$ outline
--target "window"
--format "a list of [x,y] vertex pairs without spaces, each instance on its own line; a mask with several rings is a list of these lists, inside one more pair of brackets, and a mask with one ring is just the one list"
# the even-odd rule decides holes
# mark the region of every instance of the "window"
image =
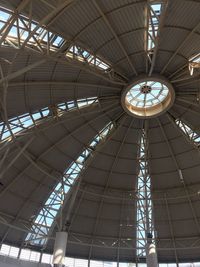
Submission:
[[20,255],[20,259],[29,261],[30,260],[31,250],[26,249],[22,249]]
[[42,255],[41,262],[44,263],[51,264],[52,262],[52,255],[44,253]]
[[2,244],[0,252],[0,254],[5,255],[9,255],[10,251],[10,246],[3,244]]
[[17,258],[19,253],[19,248],[11,246],[10,249],[9,256],[12,257]]

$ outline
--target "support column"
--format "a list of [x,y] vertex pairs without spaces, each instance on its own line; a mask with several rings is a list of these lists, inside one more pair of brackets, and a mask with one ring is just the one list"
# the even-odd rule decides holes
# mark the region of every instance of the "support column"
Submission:
[[147,241],[146,254],[146,261],[147,267],[158,267],[158,263],[157,256],[156,247],[154,243],[152,241],[152,235],[150,232],[147,237]]
[[60,267],[64,266],[64,262],[66,249],[67,243],[68,233],[66,232],[57,232],[54,246],[53,261],[54,267]]

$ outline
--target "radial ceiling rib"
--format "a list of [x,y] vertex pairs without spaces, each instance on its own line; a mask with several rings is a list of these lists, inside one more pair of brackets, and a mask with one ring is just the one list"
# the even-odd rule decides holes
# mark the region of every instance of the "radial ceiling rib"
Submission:
[[[70,45],[68,40],[64,39],[63,37],[53,33],[44,27],[44,23],[45,19],[38,23],[31,21],[27,18],[19,14],[18,14],[10,29],[6,34],[4,39],[2,39],[2,46],[10,46],[15,49],[19,50],[18,54],[25,48],[28,53],[34,53],[42,55],[45,61],[52,60],[65,64],[68,64],[74,67],[79,68],[104,79],[111,82],[116,83],[122,84],[127,82],[123,77],[113,69],[113,67],[102,60],[93,53],[86,50],[76,45]],[[14,23],[16,21],[21,25],[22,21],[25,29],[21,26],[17,28],[17,27]],[[31,32],[26,24],[31,24],[32,28]],[[5,10],[6,15],[9,11],[12,15],[14,12]],[[48,18],[51,13],[46,16]],[[6,20],[5,24],[9,23]],[[13,33],[10,34],[10,30]],[[65,8],[61,11],[65,10]],[[24,72],[26,71],[24,68]]]
[[[121,126],[123,120],[124,122],[126,115],[124,115],[124,112],[120,112],[120,114],[111,122],[114,128],[113,129],[112,128],[110,132],[106,133],[106,138],[102,139],[102,142],[99,143],[92,155],[91,159],[87,161],[83,171],[81,173],[77,183],[78,183],[75,194],[75,196],[73,196],[75,202],[77,195],[78,191],[80,191],[80,188],[84,174],[86,170],[94,160],[97,155],[101,152],[103,148],[108,142],[115,134],[119,127]],[[71,217],[73,217],[71,213],[72,213],[72,209],[74,205],[74,202],[73,202],[70,208],[70,212],[68,209],[65,219],[64,218],[65,222],[64,225],[66,225],[65,230],[66,230],[69,228],[67,227],[71,225]],[[66,204],[67,204],[66,202],[63,206]],[[105,128],[106,127],[102,128],[105,129]],[[69,223],[70,221],[70,225]]]
[[[64,138],[59,140],[59,141],[51,146],[46,150],[42,153],[41,153],[39,157],[34,159],[34,161],[29,155],[25,154],[25,150],[23,153],[23,154],[27,159],[29,162],[29,163],[26,168],[22,169],[24,170],[16,176],[15,177],[10,184],[2,190],[0,194],[0,197],[2,197],[6,192],[9,188],[9,187],[13,185],[22,174],[23,173],[27,171],[32,165],[37,169],[46,175],[50,178],[56,181],[58,181],[58,179],[53,175],[47,172],[42,167],[38,165],[38,162],[40,162],[41,158],[48,153],[55,147],[59,144],[63,142],[64,140],[70,136],[75,134],[75,133],[80,131],[81,129],[85,127],[85,124],[82,124],[71,132],[67,134],[66,134]],[[98,118],[99,119],[103,116],[111,111],[116,109],[116,107],[114,108],[108,110],[110,111],[105,111],[105,114],[104,113],[96,116],[96,117],[90,120],[90,124],[91,122],[95,122]],[[56,172],[58,176],[63,175],[60,173]]]
[[168,115],[167,113],[169,119],[176,129],[180,130],[179,131],[187,141],[192,146],[199,151],[200,138],[200,134],[198,132],[191,128],[191,126],[184,120],[180,118],[175,119],[169,112]]
[[[105,145],[107,145],[109,141],[116,133],[116,132],[121,125],[122,123],[125,119],[124,112],[123,112],[112,122],[116,122],[115,123],[114,129],[107,134],[106,133],[106,138],[100,143],[98,145],[95,149],[95,150],[92,154],[90,159],[88,160],[87,161],[82,172],[81,172],[77,182],[74,186],[75,186],[75,191],[76,192],[72,193],[73,197],[73,200],[70,201],[70,207],[69,207],[65,216],[63,225],[65,225],[64,230],[66,230],[68,233],[68,230],[71,225],[72,219],[73,217],[72,210],[74,206],[77,196],[79,190],[83,179],[84,174],[87,169],[91,164],[99,153],[101,153],[101,152]],[[63,209],[67,203],[66,201],[63,205]]]
[[198,77],[200,76],[200,73],[196,73],[195,75],[191,76],[190,76],[188,72],[188,75],[184,75],[186,76],[178,79],[171,80],[171,83],[177,83],[181,82],[181,83],[186,81],[189,80],[193,80]]
[[12,73],[10,73],[6,76],[0,79],[0,84],[4,84],[2,83],[7,82],[18,77],[27,72],[45,63],[47,61],[44,59],[40,60],[38,60],[38,61],[23,68],[19,70]]
[[[200,224],[199,224],[197,216],[192,203],[191,198],[188,191],[187,185],[184,178],[182,170],[180,168],[176,158],[173,151],[170,143],[168,139],[161,123],[159,119],[159,117],[157,120],[159,124],[161,130],[164,137],[170,153],[176,168],[177,173],[180,180],[180,185],[182,185],[186,194],[189,206],[190,206],[191,211],[197,230],[198,234],[200,234]],[[176,127],[172,121],[169,117],[170,116],[167,116],[171,123],[172,123],[173,127],[177,128]]]
[[[83,175],[87,168],[91,163],[94,159],[95,156],[101,149],[113,134],[116,130],[115,127],[114,122],[118,120],[120,116],[117,116],[113,122],[109,122],[85,147],[83,151],[74,162],[70,164],[70,165],[64,173],[63,178],[63,182],[59,182],[45,203],[46,208],[42,207],[40,212],[36,217],[31,228],[37,230],[35,235],[30,234],[26,239],[27,242],[31,242],[38,238],[39,240],[35,242],[41,242],[41,245],[43,245],[48,241],[45,239],[40,240],[41,230],[37,228],[38,222],[43,225],[46,234],[50,235],[54,228],[57,223],[59,231],[66,231],[70,223],[71,218],[71,214],[82,180]],[[63,222],[63,210],[65,207],[67,203],[68,207],[66,214],[65,222]],[[71,188],[63,187],[63,185],[67,180],[71,180]],[[57,213],[52,215],[51,213],[57,209]],[[69,200],[69,196],[70,192],[72,196]],[[60,205],[56,204],[61,200]],[[56,221],[60,218],[60,223]],[[61,191],[58,187],[63,189]],[[54,199],[52,195],[55,195]],[[52,206],[52,211],[51,210],[51,204]],[[48,216],[49,218],[50,221],[48,221]],[[122,113],[120,113],[121,118]],[[49,203],[50,199],[52,201]],[[69,175],[69,177],[65,176]],[[56,197],[56,193],[58,196]]]
[[155,37],[154,43],[153,54],[151,62],[151,66],[149,72],[149,76],[151,76],[153,72],[155,66],[157,54],[158,53],[160,37],[161,32],[164,25],[164,21],[167,13],[168,1],[169,0],[163,0],[161,3],[161,15],[157,15],[153,9],[152,6],[153,3],[157,4],[157,1],[148,0],[147,3],[149,11],[149,16],[152,16],[153,13],[153,17],[152,19],[151,17],[151,22],[152,26],[150,27],[153,27],[155,18],[154,17],[157,17],[158,23],[158,25],[156,25],[156,30],[157,34]]
[[[133,123],[133,119],[132,119],[126,132],[124,136],[116,154],[114,160],[112,164],[109,172],[107,176],[106,182],[102,195],[100,198],[100,202],[97,210],[96,217],[93,227],[92,232],[92,238],[89,250],[89,254],[88,258],[90,262],[90,260],[92,256],[93,246],[94,241],[94,237],[96,233],[99,222],[100,217],[102,210],[104,202],[104,198],[102,196],[104,196],[108,188],[111,177],[112,171],[113,173],[113,167],[114,169],[117,160],[122,148],[127,136],[130,129]],[[122,125],[119,125],[121,126],[118,128],[119,130]]]
[[9,83],[9,87],[27,86],[41,86],[45,85],[66,86],[73,86],[82,87],[93,88],[97,88],[97,87],[101,89],[112,90],[120,91],[121,89],[121,87],[109,86],[102,84],[86,83],[78,82],[74,82],[62,81],[52,80],[34,81],[29,81],[23,80],[25,81],[19,81],[21,82],[15,81]]
[[[100,148],[99,146],[99,149],[95,149],[92,155],[93,155],[92,159],[94,158],[96,154],[100,152],[101,149],[109,139],[110,139],[114,132],[111,134],[109,134],[108,139],[107,137],[106,142],[104,139],[102,144]],[[12,222],[16,222],[23,210],[23,209],[31,199],[31,196],[35,190],[31,193],[31,194],[29,198],[28,199],[27,198],[26,205],[20,208],[19,212],[18,212],[16,217],[14,218]],[[121,120],[121,115],[119,116],[117,116],[114,121],[115,122],[119,120]],[[10,231],[10,227],[9,227],[3,239],[4,239],[9,232]],[[43,182],[44,181],[41,181],[38,187],[38,190],[39,188]],[[63,204],[63,206],[66,204],[66,200]],[[81,177],[83,174],[84,173],[81,173]],[[84,170],[86,169],[86,165],[84,169]],[[33,234],[32,230],[31,233]],[[42,205],[41,208],[43,207]],[[55,228],[55,223],[54,226]],[[59,225],[58,223],[57,225]]]
[[179,73],[177,76],[177,72],[178,73],[182,70],[184,70],[187,66],[188,68],[188,64],[185,64],[179,68],[169,76],[170,81],[174,76],[176,77],[180,75]]
[[[85,100],[81,99],[81,101],[77,100],[76,101],[72,101],[60,104],[54,109],[50,108],[45,108],[39,111],[34,114],[25,114],[25,116],[22,115],[20,121],[20,117],[17,117],[8,121],[9,125],[14,125],[14,128],[12,128],[8,129],[4,123],[3,127],[0,123],[1,128],[3,128],[5,132],[6,138],[6,142],[12,141],[10,133],[11,132],[15,131],[14,135],[20,134],[24,135],[23,133],[26,129],[26,134],[29,133],[30,128],[31,126],[31,131],[34,136],[30,138],[28,142],[20,149],[18,154],[14,157],[6,168],[4,168],[0,174],[0,179],[4,174],[14,163],[18,158],[28,147],[32,142],[38,134],[37,127],[42,124],[40,123],[45,123],[47,118],[49,117],[53,119],[56,117],[56,121],[60,116],[66,115],[63,113],[66,113],[72,111],[72,113],[75,109],[79,109],[79,105],[81,105],[81,108],[87,107],[94,104],[96,102],[97,104],[97,98],[86,99]],[[1,140],[4,140],[4,134],[2,129],[1,136]],[[6,157],[3,157],[4,162],[5,161]],[[9,145],[6,149],[10,149]],[[25,127],[22,127],[24,123]],[[35,132],[36,130],[36,134],[35,136]]]
[[198,111],[194,109],[192,109],[192,103],[189,107],[188,104],[187,107],[183,106],[187,104],[185,103],[183,102],[180,104],[176,102],[175,101],[174,106],[176,106],[187,111],[187,112],[192,113],[198,116],[199,115],[199,111]]
[[[177,79],[185,74],[190,74],[190,76],[193,76],[194,74],[194,70],[200,68],[200,55],[199,53],[194,56],[193,56],[188,59],[187,58],[187,63],[182,66],[178,69],[172,74],[171,73],[170,78],[173,78],[175,80],[179,80]],[[195,75],[196,77],[197,75],[197,74]],[[176,76],[175,77],[175,78],[172,77]]]
[[[6,167],[4,167],[0,173],[0,180],[1,180],[4,174],[12,167],[15,162],[25,151],[26,149],[27,151],[29,144],[30,146],[33,141],[34,141],[35,137],[35,136],[32,137],[20,148],[18,153],[17,154],[9,163]],[[8,156],[6,152],[5,155],[6,153],[6,157],[4,157],[3,157],[1,161],[1,165],[5,163],[6,158]],[[9,151],[9,147],[8,147],[6,151]]]
[[[8,142],[0,146],[0,153],[4,153],[5,148],[6,149],[10,149],[9,143],[10,144],[12,144],[12,139],[10,133],[10,131],[14,130],[15,135],[17,136],[17,141],[19,141],[24,137],[22,136],[31,135],[38,136],[42,134],[43,134],[43,132],[53,128],[69,120],[71,121],[78,118],[77,116],[82,116],[94,114],[100,110],[98,110],[93,109],[86,112],[80,112],[82,111],[86,111],[85,108],[78,109],[74,109],[76,101],[70,101],[69,104],[69,108],[70,106],[73,110],[65,114],[61,111],[67,109],[66,108],[65,103],[57,106],[61,112],[60,115],[65,115],[63,116],[59,116],[59,114],[58,110],[50,108],[44,108],[44,109],[32,114],[25,114],[26,121],[25,119],[24,121],[24,116],[23,115],[21,116],[23,120],[21,122],[19,117],[14,118],[14,124],[11,119],[11,125],[13,124],[13,130],[11,126],[10,130],[4,127],[7,127],[5,123],[1,123],[0,125],[4,124],[3,125],[1,133],[1,138],[3,141],[3,132],[5,131],[7,137],[11,138]],[[107,114],[108,111],[111,107],[113,111],[113,107],[117,104],[113,104],[113,99],[111,99],[112,103],[110,105],[103,108],[101,106],[101,111],[106,113]],[[49,119],[45,121],[45,119],[40,121],[39,120],[39,124],[34,120],[35,114],[38,119],[47,116],[50,114],[50,118]],[[23,127],[22,128],[23,122],[27,124],[28,127]],[[23,131],[18,137],[17,133],[21,131]],[[75,116],[71,117],[72,114],[75,114]],[[32,126],[32,128],[28,128],[31,126]],[[17,132],[16,130],[15,128],[17,128]],[[62,142],[62,140],[59,141]],[[79,103],[78,106],[79,108]],[[8,122],[9,123],[10,119]]]
[[179,97],[176,98],[177,100],[186,104],[188,104],[194,106],[198,108],[200,108],[200,106],[198,102],[197,103],[197,99],[195,99],[196,101],[196,103],[185,98],[179,96]]
[[[74,101],[69,101],[56,105],[43,108],[38,110],[34,112],[26,113],[7,120],[3,120],[0,123],[0,131],[1,129],[0,138],[1,142],[0,149],[0,153],[11,141],[15,140],[15,136],[22,137],[28,134],[33,134],[34,136],[34,131],[39,132],[38,126],[47,124],[46,121],[50,122],[51,119],[56,119],[58,122],[64,115],[64,119],[70,113],[71,116],[76,111],[87,111],[86,107],[98,107],[99,101],[98,97],[91,97],[93,98],[78,99]],[[1,148],[3,144],[3,149]],[[5,142],[5,147],[4,145]]]
[[124,46],[117,35],[114,29],[110,23],[108,19],[104,13],[103,12],[99,5],[100,4],[97,4],[96,0],[92,0],[95,6],[101,15],[104,21],[108,27],[115,38],[120,47],[124,54],[129,64],[136,76],[138,75],[137,71],[134,66],[125,49]]
[[198,23],[185,38],[177,48],[173,54],[164,66],[160,73],[160,74],[164,74],[164,73],[177,54],[181,49],[188,41],[190,38],[199,27],[200,26],[200,22],[198,22]]
[[[35,244],[43,245],[47,242],[47,238],[43,238],[43,234],[48,236],[51,232],[53,227],[57,224],[59,231],[64,231],[65,226],[63,225],[62,218],[63,215],[62,212],[64,208],[69,201],[69,194],[71,191],[71,197],[66,216],[66,223],[68,226],[69,222],[71,213],[80,185],[82,178],[81,178],[83,173],[87,168],[87,166],[95,153],[96,153],[96,149],[107,137],[113,129],[114,126],[112,122],[111,122],[102,129],[94,138],[84,149],[75,161],[70,164],[64,172],[63,176],[61,181],[56,185],[43,206],[33,221],[32,226],[32,230],[35,230],[35,235],[31,234],[27,236],[25,241]],[[71,188],[63,186],[65,182],[71,180]],[[39,224],[43,225],[43,232],[38,226]],[[60,218],[60,223],[56,221]]]
[[[17,212],[16,216],[12,218],[11,223],[12,224],[9,224],[7,229],[2,238],[1,242],[2,244],[10,232],[12,228],[11,225],[15,225],[19,220],[21,215],[26,207],[30,204],[31,199],[35,191],[35,190],[39,190],[41,186],[42,186],[45,181],[46,180],[49,178],[45,177],[44,176],[44,180],[42,179],[26,200],[22,205],[18,212]],[[24,233],[28,234],[28,228],[27,231]]]

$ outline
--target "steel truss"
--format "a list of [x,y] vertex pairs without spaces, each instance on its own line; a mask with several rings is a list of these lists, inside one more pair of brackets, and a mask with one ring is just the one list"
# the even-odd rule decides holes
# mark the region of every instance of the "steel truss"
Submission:
[[200,69],[200,54],[198,54],[189,59],[188,66],[191,77],[194,73],[194,69]]
[[[84,48],[70,40],[65,39],[65,37],[59,35],[48,30],[41,22],[37,22],[29,18],[17,12],[0,7],[0,13],[2,18],[0,21],[0,46],[11,47],[15,49],[20,49],[25,48],[29,51],[38,53],[43,55],[46,59],[56,60],[60,62],[71,64],[74,66],[94,74],[112,82],[115,83],[123,84],[127,82],[126,78],[118,72],[115,71],[111,65],[111,64],[102,59],[94,53]],[[33,63],[37,65],[42,64],[46,61],[41,60],[37,63]],[[30,14],[32,13],[31,0],[29,1],[30,9]],[[31,68],[33,68],[36,66],[32,65]]]
[[174,123],[179,130],[181,130],[181,133],[184,134],[184,135],[191,144],[196,147],[199,148],[200,144],[200,135],[195,129],[191,128],[189,124],[184,121],[180,118],[176,118],[176,120],[173,116],[169,116],[169,117]]
[[151,75],[153,71],[156,59],[157,51],[158,51],[159,39],[159,34],[163,25],[163,23],[165,16],[168,1],[166,0],[159,0],[161,1],[153,0],[148,0],[147,2],[146,15],[146,24],[145,41],[146,39],[145,46],[145,50],[147,54],[148,60],[150,64],[149,76],[152,76]]
[[153,221],[153,207],[151,197],[151,178],[149,170],[148,153],[148,149],[147,130],[143,128],[142,130],[139,142],[138,157],[138,170],[137,181],[137,185],[136,214],[136,220],[137,218],[136,227],[136,256],[138,261],[146,257],[147,242],[152,241],[150,242],[155,242],[154,228]]
[[91,98],[79,99],[61,103],[57,105],[46,107],[31,113],[26,113],[22,115],[9,119],[8,122],[8,126],[4,121],[0,122],[0,143],[5,142],[9,142],[13,140],[12,136],[21,135],[23,135],[27,133],[23,130],[25,130],[29,129],[44,122],[43,118],[44,119],[51,117],[60,117],[65,114],[66,114],[67,111],[71,111],[77,109],[89,106],[93,104],[95,104],[94,105],[98,103],[98,99],[97,97],[93,97]]
[[82,152],[76,160],[72,162],[68,168],[65,171],[60,181],[55,187],[49,196],[44,205],[41,209],[38,214],[33,221],[33,224],[30,232],[27,236],[25,241],[33,245],[41,245],[41,246],[45,245],[48,240],[48,236],[52,229],[51,229],[56,222],[57,215],[62,209],[66,203],[71,189],[73,191],[73,186],[82,173],[86,166],[88,162],[93,156],[98,146],[105,142],[105,141],[114,129],[116,125],[112,122],[110,122],[100,131]]

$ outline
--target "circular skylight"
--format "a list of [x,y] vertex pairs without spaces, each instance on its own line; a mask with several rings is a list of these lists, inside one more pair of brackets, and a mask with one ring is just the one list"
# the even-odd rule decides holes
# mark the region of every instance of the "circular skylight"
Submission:
[[174,100],[174,92],[173,88],[171,84],[165,80],[155,77],[157,78],[146,78],[140,79],[128,86],[123,93],[122,98],[122,104],[125,109],[128,113],[137,117],[153,117],[162,113],[169,108],[172,104]]

